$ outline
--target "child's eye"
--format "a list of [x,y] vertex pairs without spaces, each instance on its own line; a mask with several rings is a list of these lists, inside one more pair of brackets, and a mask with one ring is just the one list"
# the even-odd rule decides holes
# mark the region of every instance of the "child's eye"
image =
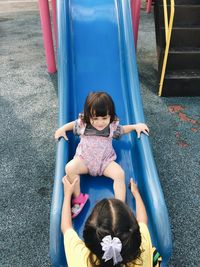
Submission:
[[110,115],[108,115],[102,118],[105,120],[106,120],[110,118]]

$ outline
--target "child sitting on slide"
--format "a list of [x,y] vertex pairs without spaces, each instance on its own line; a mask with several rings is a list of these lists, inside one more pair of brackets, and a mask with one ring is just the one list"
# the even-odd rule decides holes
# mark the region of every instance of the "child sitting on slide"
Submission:
[[55,138],[58,139],[63,136],[67,140],[68,140],[66,132],[73,130],[74,134],[80,136],[80,142],[77,147],[75,155],[73,159],[66,164],[65,171],[71,183],[78,178],[78,182],[76,183],[72,201],[72,218],[76,217],[80,212],[84,206],[88,198],[88,194],[82,194],[80,190],[80,174],[89,174],[92,176],[101,176],[103,175],[112,179],[115,197],[124,202],[126,193],[125,184],[125,177],[124,172],[120,165],[115,162],[116,158],[116,154],[112,145],[112,139],[119,139],[123,134],[127,134],[133,131],[136,131],[139,138],[142,131],[148,136],[149,128],[143,123],[128,125],[119,125],[119,120],[116,115],[114,102],[108,94],[104,92],[95,92],[88,95],[85,102],[83,114],[80,114],[78,119],[64,125],[55,132]]

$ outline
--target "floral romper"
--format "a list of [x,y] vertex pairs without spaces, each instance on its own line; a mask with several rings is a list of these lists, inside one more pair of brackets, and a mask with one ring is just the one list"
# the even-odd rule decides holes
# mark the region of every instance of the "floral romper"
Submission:
[[85,124],[82,119],[83,115],[79,113],[79,118],[75,122],[73,131],[75,135],[80,135],[80,142],[77,147],[76,152],[74,157],[79,157],[83,160],[85,164],[88,169],[89,174],[92,176],[101,176],[109,163],[116,160],[116,154],[112,145],[112,139],[119,139],[123,133],[123,126],[119,125],[119,121],[115,121],[109,124],[106,128],[101,131],[99,131],[90,124]]

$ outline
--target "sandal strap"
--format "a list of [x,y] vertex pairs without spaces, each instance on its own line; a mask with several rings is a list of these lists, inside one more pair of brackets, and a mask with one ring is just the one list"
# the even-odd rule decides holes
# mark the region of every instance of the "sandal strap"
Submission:
[[[82,209],[81,206],[73,206],[71,210],[72,212],[72,214],[76,214]],[[76,203],[76,205],[77,205],[77,204]]]
[[88,197],[88,195],[86,194],[80,193],[78,197],[72,199],[72,204],[81,204],[85,202]]

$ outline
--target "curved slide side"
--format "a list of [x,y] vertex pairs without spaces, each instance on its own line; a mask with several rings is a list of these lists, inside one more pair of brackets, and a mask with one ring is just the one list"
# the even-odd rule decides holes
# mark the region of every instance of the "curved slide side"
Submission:
[[[57,4],[58,42],[58,67],[59,111],[59,126],[77,117],[79,112],[83,110],[84,100],[89,92],[103,90],[108,92],[113,98],[116,105],[116,110],[122,124],[144,122],[144,117],[141,99],[132,29],[130,2],[118,0],[59,0]],[[167,210],[154,161],[148,137],[143,135],[139,141],[134,133],[122,137],[121,141],[115,141],[114,146],[118,157],[117,162],[125,169],[127,186],[131,175],[136,180],[146,205],[149,221],[149,227],[153,242],[163,257],[163,266],[165,266],[172,252],[171,234]],[[50,218],[50,253],[52,266],[57,267],[66,266],[62,235],[60,229],[60,220],[63,197],[62,178],[64,174],[64,166],[73,156],[77,141],[71,134],[68,143],[63,140],[59,141],[57,149],[56,166]],[[109,178],[81,176],[81,191],[90,194],[90,199],[83,211],[74,221],[74,227],[81,236],[85,220],[96,202],[105,197],[113,197],[112,183]],[[128,189],[127,192],[127,203],[134,211],[134,202]]]

